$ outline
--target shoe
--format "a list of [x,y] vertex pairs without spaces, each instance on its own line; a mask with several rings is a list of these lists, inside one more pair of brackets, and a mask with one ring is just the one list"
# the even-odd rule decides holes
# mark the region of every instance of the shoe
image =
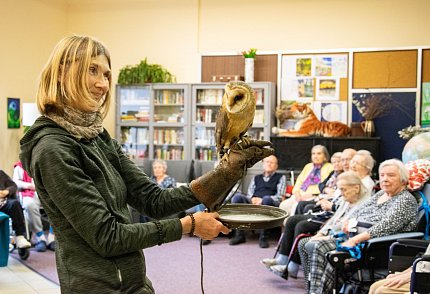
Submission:
[[202,240],[202,245],[207,245],[211,243],[211,240]]
[[229,241],[229,245],[237,245],[246,242],[245,233],[241,231],[237,231],[234,237]]
[[299,268],[300,270],[300,264],[292,261],[288,263],[288,275],[293,278],[297,279]]
[[270,270],[274,273],[280,276],[282,276],[284,274],[285,270],[288,267],[285,265],[272,265],[274,266],[270,266]]
[[[288,267],[288,277],[290,277],[296,279],[297,279],[297,277],[300,265],[294,262],[289,262]],[[284,278],[284,274],[287,267],[287,265],[274,265],[270,267],[270,270],[277,275],[278,275]]]
[[269,268],[270,267],[274,265],[278,265],[277,261],[275,260],[277,259],[271,258],[265,258],[261,260],[260,259],[260,263],[261,263],[267,267]]
[[16,244],[17,248],[22,249],[29,248],[31,247],[31,243],[26,239],[25,240],[24,236],[17,236],[16,239]]
[[47,245],[47,247],[49,250],[54,251],[56,250],[56,245],[55,241],[53,241]]
[[269,246],[269,244],[266,237],[260,237],[259,242],[259,247],[262,248],[268,248]]
[[37,252],[45,252],[47,250],[47,246],[45,241],[41,240],[40,241],[36,243],[35,247]]

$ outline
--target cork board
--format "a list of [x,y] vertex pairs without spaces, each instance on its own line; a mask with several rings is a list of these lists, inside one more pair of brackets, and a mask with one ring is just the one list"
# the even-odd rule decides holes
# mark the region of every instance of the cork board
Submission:
[[356,89],[373,88],[415,88],[417,81],[417,60],[418,50],[399,50],[397,51],[389,51],[355,52],[353,62],[353,77],[352,87]]
[[422,51],[422,82],[430,82],[430,49],[428,49]]
[[[213,76],[219,75],[244,76],[244,59],[242,55],[233,55],[229,56],[202,56],[202,61],[201,82],[213,82]],[[277,65],[278,67],[277,55],[273,54],[269,55],[257,55],[255,63],[254,81],[268,81],[277,84]]]

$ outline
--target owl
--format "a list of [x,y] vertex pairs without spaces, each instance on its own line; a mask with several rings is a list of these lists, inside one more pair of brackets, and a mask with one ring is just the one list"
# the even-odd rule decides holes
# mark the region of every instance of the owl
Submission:
[[256,102],[254,92],[250,86],[244,82],[238,81],[234,82],[229,82],[225,87],[225,92],[222,101],[222,105],[219,111],[216,119],[215,134],[217,153],[221,159],[231,146],[244,138],[243,136],[252,125],[254,118],[256,106]]

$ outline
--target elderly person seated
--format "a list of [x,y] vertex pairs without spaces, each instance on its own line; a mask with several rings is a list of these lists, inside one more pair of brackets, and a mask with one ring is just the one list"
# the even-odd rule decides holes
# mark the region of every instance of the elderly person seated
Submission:
[[[416,217],[418,206],[417,202],[413,195],[406,190],[406,186],[408,182],[408,172],[402,162],[396,159],[392,159],[382,162],[379,168],[379,175],[381,190],[376,193],[357,207],[358,208],[348,215],[348,220],[343,223],[342,231],[349,234],[353,223],[359,224],[356,228],[358,232],[355,236],[351,237],[340,245],[351,247],[373,238],[405,232],[411,231],[416,228]],[[305,280],[307,283],[308,293],[332,293],[334,285],[334,268],[326,261],[325,254],[330,251],[336,249],[336,240],[329,239],[326,235],[319,234],[312,238],[302,239],[299,243],[299,251],[305,274]],[[346,193],[345,187],[342,193]]]
[[375,162],[369,151],[365,150],[359,150],[353,157],[350,162],[350,170],[357,172],[368,191],[373,191],[375,183],[371,177],[371,175]]
[[20,203],[16,198],[17,185],[15,183],[3,170],[0,170],[0,211],[10,216],[12,223],[12,227],[15,232],[15,240],[17,248],[27,248],[31,247],[31,243],[25,239],[24,234],[26,233],[25,222],[23,213],[23,209]]
[[328,231],[338,231],[342,222],[360,203],[369,198],[370,194],[364,185],[358,174],[352,171],[342,173],[338,176],[337,181],[338,190],[342,196],[338,202],[338,208],[335,213],[325,224],[322,228],[320,223],[313,222],[309,215],[297,215],[293,216],[288,220],[280,247],[279,253],[275,259],[263,259],[261,262],[270,268],[271,271],[279,275],[282,275],[288,263],[288,268],[289,276],[296,278],[299,269],[300,261],[300,257],[298,251],[295,252],[289,261],[287,255],[290,251],[297,236],[303,233],[313,233],[321,229],[313,239],[318,239],[320,236],[327,235]]
[[[231,203],[244,203],[256,205],[266,205],[278,207],[281,201],[281,197],[285,193],[286,185],[286,176],[277,172],[278,166],[278,161],[276,156],[272,155],[263,159],[263,174],[257,175],[252,179],[249,185],[247,195],[239,193],[235,194],[232,199]],[[246,242],[245,232],[240,230],[235,230],[234,236],[229,243],[231,245],[237,245]],[[268,239],[266,235],[266,230],[261,230],[259,240],[259,245],[261,248],[265,248],[269,247]]]
[[153,161],[152,165],[153,173],[151,177],[151,180],[155,182],[155,183],[162,188],[175,188],[176,186],[176,180],[172,177],[167,174],[167,165],[166,161],[157,159]]
[[316,205],[318,208],[323,199],[330,200],[335,196],[336,186],[337,177],[343,172],[343,168],[341,160],[342,152],[336,152],[331,156],[330,161],[333,166],[333,170],[325,180],[318,185],[318,187],[321,192],[322,193],[313,200],[309,201],[300,201],[297,206],[295,213],[295,215],[307,213],[310,210],[315,209]]
[[[175,188],[176,186],[176,181],[173,177],[168,175],[167,172],[167,165],[166,161],[158,159],[157,159],[153,161],[152,165],[152,169],[153,171],[151,176],[150,179],[160,187],[165,189],[170,188]],[[140,222],[144,223],[152,220],[151,218],[145,215],[140,215]],[[173,215],[165,218],[172,218],[180,216],[182,216],[186,213],[184,212],[177,215]]]
[[306,164],[296,180],[291,197],[283,201],[279,206],[282,209],[286,211],[288,215],[293,215],[296,209],[298,202],[302,201],[313,200],[317,195],[321,194],[318,185],[326,179],[333,170],[332,163],[328,162],[330,157],[327,148],[322,145],[314,145],[311,150],[311,163]]

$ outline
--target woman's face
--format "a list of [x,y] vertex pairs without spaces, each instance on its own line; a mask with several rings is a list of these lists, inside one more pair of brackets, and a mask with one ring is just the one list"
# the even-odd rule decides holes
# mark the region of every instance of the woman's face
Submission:
[[350,162],[350,170],[351,170],[359,174],[360,177],[363,177],[369,174],[369,170],[366,168],[364,160],[365,160],[364,156],[360,155],[355,155]]
[[321,164],[325,162],[326,160],[325,155],[322,149],[320,148],[314,148],[311,153],[311,157],[312,163],[317,164]]
[[404,185],[401,181],[400,173],[397,167],[393,165],[388,165],[390,166],[386,166],[382,167],[379,173],[380,186],[383,191],[385,191],[388,195],[392,196],[397,194],[404,189]]
[[99,55],[93,58],[92,58],[87,77],[87,84],[90,92],[93,96],[96,101],[100,102],[100,105],[104,100],[106,95],[110,87],[109,82],[109,78],[111,74],[111,69],[110,69],[107,57],[104,55]]
[[358,185],[352,185],[348,183],[345,181],[339,181],[341,182],[337,183],[337,186],[341,192],[342,196],[343,196],[344,200],[350,203],[354,203],[358,201],[360,189],[360,186]]
[[158,163],[155,163],[153,166],[153,173],[155,177],[161,177],[165,175],[165,171],[164,166]]
[[331,162],[333,166],[334,171],[341,171],[343,169],[342,162],[340,157],[336,157],[331,159]]

